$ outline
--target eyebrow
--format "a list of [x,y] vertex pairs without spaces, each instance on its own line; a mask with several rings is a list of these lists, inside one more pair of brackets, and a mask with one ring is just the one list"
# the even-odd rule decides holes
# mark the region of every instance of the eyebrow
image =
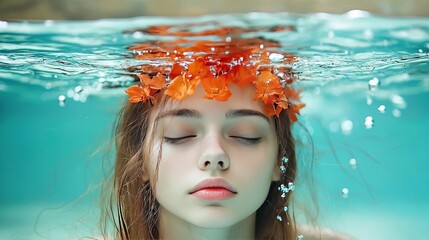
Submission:
[[228,118],[240,117],[253,116],[259,117],[265,120],[269,123],[270,121],[268,117],[262,113],[258,111],[247,109],[238,109],[236,110],[232,110],[227,112],[225,115]]
[[188,109],[178,109],[174,110],[168,111],[159,115],[156,119],[156,121],[162,118],[175,116],[182,117],[189,117],[198,118],[202,118],[202,117],[201,113],[196,110]]
[[[156,121],[157,121],[162,118],[169,117],[175,117],[173,116],[180,117],[202,118],[202,114],[199,111],[191,109],[178,109],[174,110],[168,111],[159,115],[156,119]],[[245,117],[250,116],[254,116],[259,117],[265,120],[269,123],[270,121],[268,117],[262,113],[261,112],[249,109],[239,109],[235,110],[232,110],[227,112],[225,115],[226,118]]]

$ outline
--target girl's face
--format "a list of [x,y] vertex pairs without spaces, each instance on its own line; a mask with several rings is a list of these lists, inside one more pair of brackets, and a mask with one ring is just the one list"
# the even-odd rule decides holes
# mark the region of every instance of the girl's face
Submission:
[[[149,165],[149,177],[153,177],[156,172],[156,164],[160,156],[158,179],[156,183],[156,198],[160,204],[161,219],[172,218],[179,221],[201,227],[210,228],[218,228],[231,226],[253,216],[266,198],[272,181],[279,181],[280,175],[276,162],[278,147],[273,121],[264,115],[262,103],[253,100],[254,89],[251,85],[243,88],[231,86],[232,96],[225,102],[204,99],[204,90],[200,85],[196,90],[195,94],[179,102],[175,102],[161,110],[156,119],[157,127],[153,128],[154,138]],[[230,185],[221,187],[219,182],[215,184],[218,188],[208,188],[195,192],[196,186],[204,180],[219,180]]]

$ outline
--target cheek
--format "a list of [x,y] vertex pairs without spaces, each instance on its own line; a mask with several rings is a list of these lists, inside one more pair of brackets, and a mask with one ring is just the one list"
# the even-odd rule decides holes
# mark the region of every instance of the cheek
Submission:
[[150,167],[150,173],[153,178],[156,171],[156,165],[159,159],[159,167],[157,172],[158,176],[156,185],[158,190],[167,189],[171,190],[171,186],[179,184],[178,179],[183,179],[187,174],[194,166],[192,166],[192,161],[189,161],[189,159],[195,159],[195,151],[183,151],[185,150],[178,151],[173,147],[169,147],[168,144],[163,144],[161,158],[159,158],[159,147],[157,148],[158,150],[152,155]]
[[249,186],[255,186],[255,188],[269,188],[271,181],[276,162],[276,150],[271,148],[267,146],[262,148],[257,151],[244,151],[236,153],[236,170],[241,176],[241,177],[245,182],[250,183]]

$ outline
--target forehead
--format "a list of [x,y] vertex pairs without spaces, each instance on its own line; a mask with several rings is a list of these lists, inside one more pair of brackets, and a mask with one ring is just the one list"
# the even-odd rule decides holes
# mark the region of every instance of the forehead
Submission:
[[255,87],[250,85],[243,87],[236,86],[234,85],[230,85],[229,88],[232,94],[230,98],[226,101],[221,101],[210,99],[204,99],[205,93],[204,89],[201,84],[196,88],[196,89],[194,94],[180,101],[175,101],[171,100],[171,105],[169,104],[161,112],[165,111],[178,109],[183,108],[196,110],[207,116],[213,115],[220,116],[217,114],[223,114],[234,109],[247,109],[257,111],[264,113],[264,106],[262,102],[258,100],[253,99],[255,92]]

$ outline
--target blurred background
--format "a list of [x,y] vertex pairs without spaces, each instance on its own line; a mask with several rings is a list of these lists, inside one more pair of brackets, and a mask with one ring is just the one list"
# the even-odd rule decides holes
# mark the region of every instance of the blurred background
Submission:
[[147,0],[37,0],[0,0],[0,19],[6,20],[21,19],[69,19],[80,20],[106,18],[124,18],[140,16],[192,16],[208,14],[253,12],[253,11],[264,12],[277,12],[282,11],[298,13],[312,13],[316,12],[335,13],[343,13],[352,10],[358,9],[381,15],[402,16],[420,16],[425,17],[429,16],[429,0],[374,0],[370,1],[356,0],[237,0]]

